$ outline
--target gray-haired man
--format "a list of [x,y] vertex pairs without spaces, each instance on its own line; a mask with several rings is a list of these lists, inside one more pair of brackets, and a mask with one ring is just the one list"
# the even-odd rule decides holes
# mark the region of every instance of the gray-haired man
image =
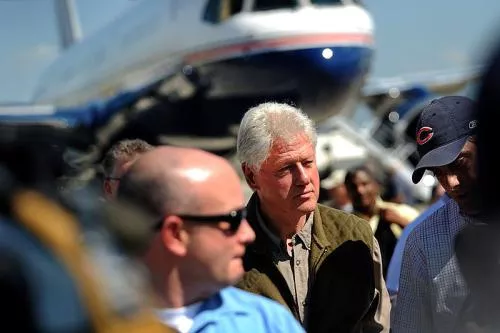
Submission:
[[390,302],[381,271],[380,250],[368,223],[352,215],[318,204],[319,180],[315,154],[316,132],[312,121],[298,109],[285,104],[265,103],[249,110],[241,122],[237,144],[238,154],[247,183],[254,192],[247,206],[249,222],[256,234],[256,241],[249,247],[244,259],[246,273],[238,287],[273,299],[285,305],[306,328],[307,332],[388,332]]

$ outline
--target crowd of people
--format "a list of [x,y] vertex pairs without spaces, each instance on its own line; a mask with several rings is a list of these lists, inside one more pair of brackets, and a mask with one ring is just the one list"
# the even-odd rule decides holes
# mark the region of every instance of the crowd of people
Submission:
[[[418,120],[415,140],[420,158],[412,177],[417,184],[426,170],[433,173],[440,185],[430,206],[424,212],[412,207],[411,202],[393,191],[387,196],[378,171],[368,164],[334,172],[321,181],[316,163],[317,135],[314,122],[297,107],[269,101],[248,110],[241,121],[237,138],[237,154],[243,176],[253,195],[246,202],[238,173],[226,159],[201,150],[168,146],[153,146],[139,139],[123,140],[113,145],[103,158],[102,204],[120,208],[131,230],[145,230],[142,247],[132,255],[143,270],[152,295],[143,318],[132,326],[117,326],[84,269],[88,265],[67,214],[33,192],[23,191],[9,199],[13,207],[2,210],[24,227],[18,230],[12,222],[0,224],[0,252],[0,288],[3,296],[0,305],[5,321],[19,325],[11,331],[56,332],[96,331],[159,332],[158,328],[180,332],[402,332],[496,332],[500,329],[496,295],[500,295],[496,280],[498,268],[497,228],[490,228],[498,215],[492,198],[497,194],[484,174],[493,173],[489,132],[481,134],[482,122],[477,104],[467,97],[447,96],[434,100],[423,108]],[[46,244],[65,266],[69,274],[57,279],[42,269],[56,268],[59,261],[36,257],[40,244]],[[42,295],[43,304],[25,305],[35,303],[33,293],[44,286],[54,286],[55,280],[60,286],[60,296],[66,297],[64,303],[50,294]],[[127,291],[127,277],[118,286],[101,289],[119,299],[134,299]],[[116,256],[97,256],[101,268],[124,267],[124,260],[116,261]],[[51,236],[36,220],[41,215],[62,231]],[[95,229],[85,237],[97,249],[101,239]],[[119,312],[125,317],[138,302],[126,302]],[[328,187],[329,199],[319,204],[321,187]],[[499,97],[483,87],[483,100]],[[497,83],[498,70],[485,76]],[[71,288],[70,276],[79,282],[80,288]],[[25,230],[41,237],[39,244]],[[483,160],[490,161],[486,167],[476,163]],[[59,317],[54,309],[65,312]],[[23,277],[29,267],[29,279]],[[142,215],[126,215],[133,211]]]
[[[419,182],[425,170],[433,171],[446,194],[438,197],[430,208],[421,214],[418,210],[396,199],[383,199],[383,183],[369,165],[362,165],[343,172],[338,170],[321,182],[315,160],[316,133],[314,124],[300,109],[281,103],[265,103],[248,110],[241,122],[237,142],[237,152],[244,177],[253,194],[246,204],[237,174],[227,161],[209,153],[192,149],[168,147],[153,147],[140,140],[123,140],[111,148],[104,160],[103,192],[108,200],[125,199],[148,211],[156,217],[150,227],[156,232],[143,258],[159,300],[156,312],[162,322],[182,332],[189,332],[209,322],[227,330],[239,331],[250,324],[253,331],[271,331],[283,328],[313,332],[413,332],[454,331],[468,320],[463,311],[454,312],[466,298],[466,286],[459,284],[460,270],[453,258],[455,237],[463,225],[476,219],[478,206],[474,167],[477,123],[474,102],[467,98],[450,96],[435,100],[424,108],[420,117],[416,139],[421,159],[414,172],[413,181]],[[318,203],[321,186],[329,185],[331,197],[324,205]],[[224,310],[246,316],[235,321],[214,315]],[[207,307],[214,311],[208,318],[204,314]],[[238,306],[238,311],[226,306],[226,302]],[[269,325],[269,315],[277,325]],[[209,306],[218,303],[217,312]]]

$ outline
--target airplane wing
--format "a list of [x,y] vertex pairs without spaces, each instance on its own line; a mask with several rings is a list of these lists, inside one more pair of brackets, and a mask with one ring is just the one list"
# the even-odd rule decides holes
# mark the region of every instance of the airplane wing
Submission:
[[385,94],[396,95],[400,92],[414,87],[417,85],[426,87],[430,91],[436,94],[445,94],[455,92],[463,88],[466,84],[479,78],[484,68],[483,66],[475,66],[458,70],[450,70],[436,71],[382,78],[369,78],[362,89],[362,94],[365,98]]
[[117,112],[126,108],[146,93],[150,86],[136,91],[124,92],[108,100],[93,102],[87,105],[70,108],[57,108],[51,105],[32,105],[28,104],[0,105],[0,122],[14,124],[43,124],[61,127],[77,127],[79,126],[92,128],[100,126],[104,124]]
[[197,88],[197,83],[193,73],[186,74],[185,72],[179,69],[166,76],[149,84],[136,89],[125,90],[110,98],[93,101],[87,104],[71,107],[57,107],[50,105],[16,104],[0,105],[0,122],[15,124],[43,124],[64,127],[83,127],[93,129],[104,126],[116,115],[128,109],[142,107],[137,105],[142,100],[149,97],[158,97],[168,98],[173,100],[185,97],[195,93]]
[[[389,116],[390,111],[395,111],[394,116],[398,119],[391,119],[392,122],[396,123],[408,113],[413,111],[415,107],[427,102],[436,97],[458,93],[464,95],[464,89],[473,88],[473,85],[481,76],[484,66],[474,66],[458,70],[449,70],[426,72],[408,75],[402,75],[394,77],[380,78],[368,78],[361,90],[359,101],[368,108],[372,114],[373,121],[370,132],[373,134],[373,130],[379,127],[380,123]],[[472,90],[465,93],[470,97]]]

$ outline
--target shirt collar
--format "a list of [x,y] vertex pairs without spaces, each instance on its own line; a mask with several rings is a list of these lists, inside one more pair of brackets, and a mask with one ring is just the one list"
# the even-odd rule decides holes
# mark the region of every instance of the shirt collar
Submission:
[[221,316],[230,315],[243,316],[248,314],[249,312],[245,307],[241,305],[238,298],[234,296],[237,291],[240,291],[233,287],[226,287],[208,299],[204,302],[194,320],[193,327],[189,330],[192,332],[200,331],[204,327],[219,320]]
[[[257,220],[264,233],[270,241],[274,248],[280,251],[286,248],[283,243],[281,239],[272,232],[267,225],[265,219],[262,215],[258,207],[256,214]],[[296,234],[292,238],[298,239],[302,242],[307,249],[310,250],[311,245],[312,229],[314,212],[311,212],[308,217],[302,229]]]
[[310,250],[311,244],[312,232],[313,218],[314,214],[315,213],[311,212],[308,217],[302,229],[296,235],[297,237],[301,239],[302,242],[308,250]]
[[269,229],[265,220],[260,211],[260,208],[257,208],[256,214],[257,220],[264,233],[273,246],[277,248],[281,248],[281,239],[277,236]]

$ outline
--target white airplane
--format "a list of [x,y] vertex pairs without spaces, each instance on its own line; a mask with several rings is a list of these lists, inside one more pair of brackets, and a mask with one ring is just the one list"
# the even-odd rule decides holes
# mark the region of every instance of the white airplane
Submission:
[[[342,111],[352,111],[354,107],[345,107],[349,97],[359,97],[362,86],[362,95],[391,95],[395,89],[418,83],[426,77],[420,76],[413,80],[398,78],[371,79],[365,84],[374,48],[374,25],[371,16],[358,0],[136,0],[137,4],[124,14],[93,35],[82,39],[73,0],[55,0],[63,46],[67,47],[39,79],[30,104],[38,105],[30,111],[24,106],[5,107],[0,109],[0,121],[12,117],[20,121],[51,119],[71,126],[80,123],[82,113],[86,125],[91,119],[86,113],[106,114],[129,107],[146,95],[160,97],[154,104],[155,112],[161,121],[164,132],[183,132],[194,135],[215,132],[220,135],[239,122],[242,114],[248,107],[265,100],[283,100],[300,105],[313,119],[319,122]],[[98,121],[108,120],[103,115]]]
[[[437,88],[470,79],[469,73],[452,76],[421,75],[411,78],[367,78],[374,48],[374,25],[371,15],[358,0],[139,0],[133,8],[93,35],[82,38],[76,19],[73,0],[55,0],[58,5],[63,46],[68,46],[40,78],[30,105],[0,107],[0,121],[21,122],[40,122],[60,126],[81,126],[94,128],[110,123],[110,117],[119,113],[125,118],[117,128],[106,129],[108,141],[126,137],[142,137],[153,143],[184,144],[217,151],[234,149],[234,130],[246,110],[260,102],[274,100],[291,102],[298,105],[319,123],[333,115],[352,116],[355,109],[353,99],[366,96],[378,100],[391,99],[418,83]],[[345,141],[337,146],[348,147]]]
[[[67,117],[71,110],[80,111],[87,105],[105,104],[118,95],[151,92],[150,87],[167,89],[168,100],[180,103],[181,112],[162,119],[170,125],[163,130],[196,135],[213,132],[214,136],[221,135],[232,124],[237,124],[248,107],[264,100],[284,100],[300,105],[316,120],[322,120],[340,111],[346,98],[359,90],[362,80],[368,72],[373,49],[373,24],[371,16],[357,0],[141,0],[129,11],[95,34],[79,40],[65,50],[44,72],[34,93],[32,103],[38,105],[49,105],[54,108],[54,118],[62,109]],[[47,116],[47,109],[42,106],[43,114],[33,111],[33,117]],[[192,100],[196,97],[196,108],[182,103],[187,100]],[[15,110],[5,109],[4,114],[15,114]]]
[[84,104],[97,99],[115,95],[120,92],[134,90],[169,76],[181,68],[185,73],[195,71],[211,86],[206,93],[208,98],[222,98],[235,95],[247,96],[288,92],[312,100],[311,94],[329,94],[332,85],[349,86],[361,79],[368,69],[373,45],[373,25],[371,17],[364,8],[352,0],[143,0],[127,13],[97,33],[72,46],[45,71],[34,94],[33,102],[67,107]]

